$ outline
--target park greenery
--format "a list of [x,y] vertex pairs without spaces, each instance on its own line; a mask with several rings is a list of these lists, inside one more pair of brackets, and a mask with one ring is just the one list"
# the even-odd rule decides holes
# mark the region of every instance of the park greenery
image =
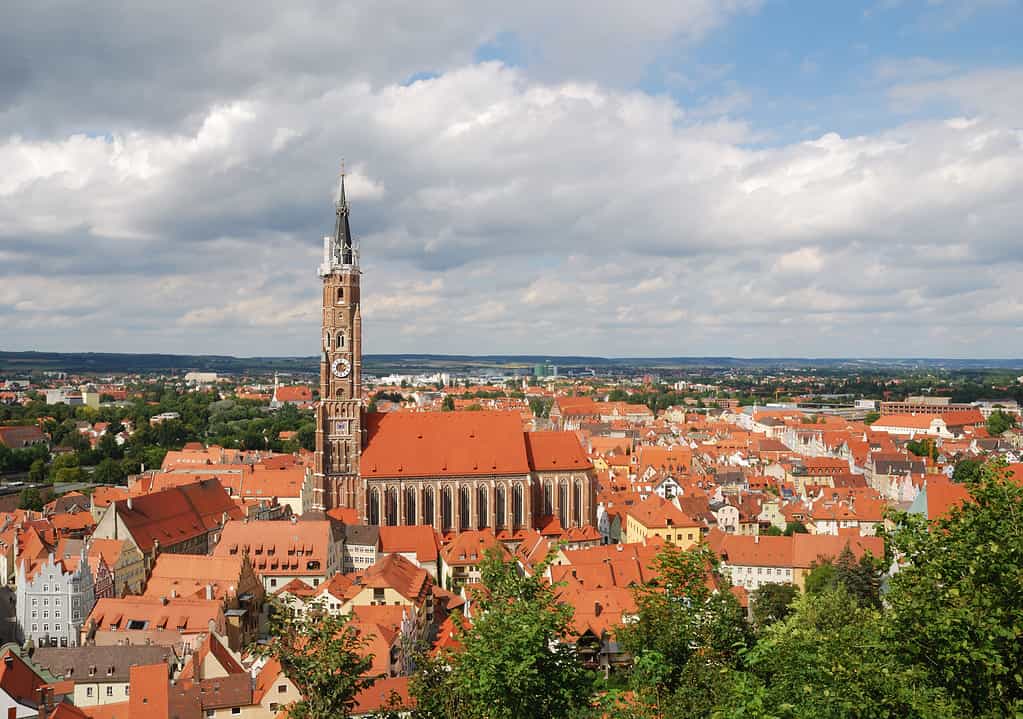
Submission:
[[[560,586],[543,580],[546,562],[528,575],[493,551],[482,562],[482,583],[473,590],[473,621],[459,620],[455,636],[459,648],[420,656],[410,685],[417,705],[410,715],[415,719],[587,718],[660,719],[903,719],[995,718],[1021,716],[1023,706],[1023,487],[1004,477],[1001,465],[987,464],[967,484],[973,499],[937,520],[901,513],[892,514],[894,529],[886,535],[890,556],[856,558],[847,550],[832,562],[820,562],[810,573],[803,592],[792,586],[768,585],[753,593],[752,617],[746,617],[711,551],[702,545],[686,551],[667,544],[657,558],[658,580],[634,589],[637,613],[614,637],[632,657],[630,668],[608,676],[589,668],[575,646],[571,608],[557,600]],[[293,717],[344,716],[364,666],[357,661],[344,618],[302,623],[289,618],[262,651],[308,678],[302,689],[313,694]],[[899,570],[889,571],[893,557]],[[389,709],[380,716],[399,716]]]
[[[146,385],[132,402],[104,404],[97,409],[86,406],[48,405],[39,398],[22,405],[0,405],[0,421],[9,424],[36,424],[49,435],[52,451],[44,445],[12,450],[0,445],[0,474],[23,474],[31,482],[70,483],[88,481],[105,484],[123,484],[129,475],[138,473],[142,468],[159,468],[167,451],[180,449],[190,441],[232,448],[286,452],[315,448],[315,422],[313,413],[288,405],[272,411],[264,402],[226,398],[215,392],[181,392],[170,386]],[[102,422],[109,423],[107,429],[94,446],[78,427]],[[126,441],[119,443],[116,437],[128,424],[134,429]],[[178,418],[150,423],[151,418],[164,413],[177,413]],[[282,432],[293,432],[294,436],[286,440],[281,438]]]

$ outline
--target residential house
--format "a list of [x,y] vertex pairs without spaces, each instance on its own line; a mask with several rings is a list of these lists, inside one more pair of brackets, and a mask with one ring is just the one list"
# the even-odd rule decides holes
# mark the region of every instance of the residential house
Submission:
[[264,596],[264,587],[254,572],[247,554],[223,556],[181,555],[159,555],[153,567],[144,596],[155,598],[191,597],[220,600],[223,604],[226,621],[226,635],[231,647],[235,649],[245,646],[255,639],[259,626]]
[[17,587],[16,598],[17,618],[24,640],[33,642],[36,646],[76,646],[79,642],[79,632],[84,620],[95,603],[95,578],[82,546],[81,554],[72,561],[70,557],[56,557],[51,550],[44,560],[33,561],[28,558],[21,559],[18,564],[16,581]]
[[242,519],[243,512],[228,495],[218,480],[209,479],[155,493],[114,501],[104,511],[92,536],[105,539],[124,539],[131,538],[144,555],[147,569],[152,566],[157,553],[206,554],[216,545],[223,527],[231,519]]
[[213,550],[213,555],[219,557],[235,556],[247,553],[257,576],[262,580],[265,591],[271,593],[297,578],[314,588],[342,569],[343,539],[340,529],[330,520],[300,520],[293,518],[288,521],[262,522],[230,521],[225,525],[219,542]]
[[53,682],[64,681],[73,684],[73,704],[78,707],[87,707],[125,702],[129,701],[130,666],[164,663],[174,666],[178,658],[169,647],[140,645],[136,646],[79,646],[63,648],[41,647],[32,652],[31,659],[38,671],[50,675]]
[[104,646],[151,644],[172,647],[179,656],[196,649],[208,633],[213,631],[221,635],[226,635],[226,621],[222,601],[215,599],[180,598],[157,598],[132,596],[120,598],[107,598],[97,601],[82,627],[81,642]]
[[699,541],[706,526],[690,518],[673,503],[656,496],[652,496],[625,509],[625,543],[642,543],[655,536],[686,549]]
[[346,524],[344,528],[344,538],[342,568],[343,573],[360,572],[375,564],[380,553],[380,531],[384,528],[376,525]]
[[868,552],[879,558],[884,556],[884,541],[878,537],[863,537],[801,534],[797,533],[790,536],[757,536],[721,535],[710,542],[722,558],[722,571],[729,576],[733,585],[742,587],[750,593],[767,583],[792,584],[803,590],[806,577],[817,562],[836,559],[848,545],[857,560]]

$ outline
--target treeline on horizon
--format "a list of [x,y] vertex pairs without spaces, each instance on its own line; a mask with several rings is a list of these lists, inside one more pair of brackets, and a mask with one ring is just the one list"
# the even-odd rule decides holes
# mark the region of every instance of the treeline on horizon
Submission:
[[[511,368],[530,369],[535,365],[549,362],[565,369],[589,368],[650,370],[689,369],[771,369],[796,370],[809,368],[866,372],[887,370],[902,371],[934,369],[955,370],[1023,370],[1023,359],[861,358],[816,358],[648,357],[626,358],[575,356],[529,355],[365,354],[364,370],[378,373],[495,370]],[[275,371],[313,373],[319,372],[319,358],[314,356],[270,357],[239,357],[218,355],[154,354],[71,352],[18,352],[0,351],[0,373],[59,372],[84,373],[143,373],[209,371],[231,374]]]

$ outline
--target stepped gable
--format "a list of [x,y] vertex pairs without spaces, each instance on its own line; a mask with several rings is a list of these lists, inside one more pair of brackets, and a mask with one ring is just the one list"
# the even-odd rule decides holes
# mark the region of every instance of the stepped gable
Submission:
[[361,457],[361,475],[367,479],[381,478],[495,475],[527,475],[530,469],[519,416],[515,413],[482,411],[455,413],[371,413],[366,415],[367,441]]

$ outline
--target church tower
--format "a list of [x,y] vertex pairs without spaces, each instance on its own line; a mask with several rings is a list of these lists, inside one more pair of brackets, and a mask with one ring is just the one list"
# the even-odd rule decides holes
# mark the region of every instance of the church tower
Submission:
[[360,274],[357,249],[354,245],[349,225],[349,211],[345,194],[344,173],[342,169],[336,207],[334,235],[324,237],[324,256],[319,272],[322,279],[322,342],[320,368],[320,400],[317,410],[316,449],[314,463],[312,509],[324,511],[336,507],[356,507],[360,516],[364,516],[365,500],[360,474],[363,426],[361,403],[361,341]]

